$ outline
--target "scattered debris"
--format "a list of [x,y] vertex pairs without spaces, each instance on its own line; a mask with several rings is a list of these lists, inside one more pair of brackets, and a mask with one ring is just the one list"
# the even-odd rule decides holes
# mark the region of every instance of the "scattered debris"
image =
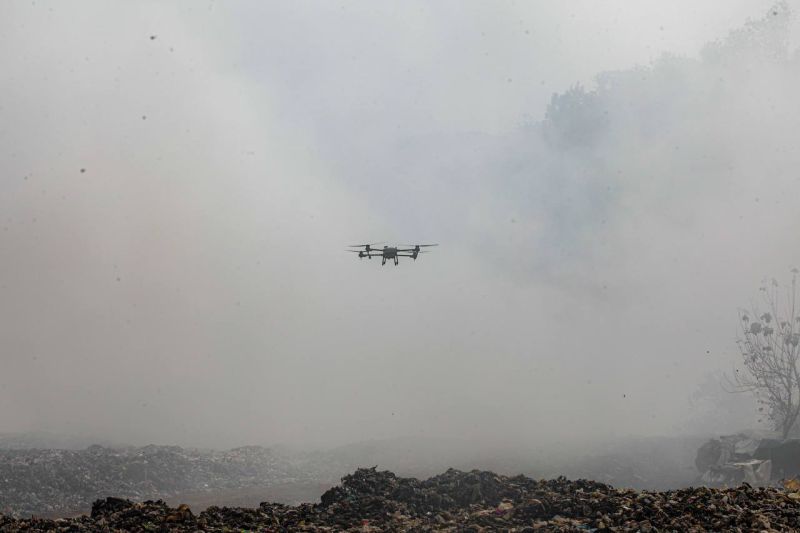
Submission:
[[777,480],[790,478],[800,475],[800,464],[797,460],[800,455],[800,440],[796,439],[781,440],[774,433],[749,431],[709,440],[698,449],[695,464],[701,474],[700,482],[712,486],[730,485],[745,482],[755,485],[765,485]]
[[236,531],[243,530],[276,531],[538,531],[703,531],[796,530],[800,525],[800,502],[793,486],[785,488],[755,488],[745,483],[736,488],[717,489],[704,487],[662,492],[622,490],[601,483],[584,480],[570,481],[564,478],[537,481],[524,476],[507,477],[484,471],[465,472],[452,470],[423,481],[369,468],[359,469],[323,495],[320,503],[290,506],[265,502],[255,509],[211,507],[195,516],[185,504],[173,509],[161,500],[136,503],[121,498],[106,498],[95,502],[90,515],[67,519],[14,519],[0,514],[0,532],[30,531]]

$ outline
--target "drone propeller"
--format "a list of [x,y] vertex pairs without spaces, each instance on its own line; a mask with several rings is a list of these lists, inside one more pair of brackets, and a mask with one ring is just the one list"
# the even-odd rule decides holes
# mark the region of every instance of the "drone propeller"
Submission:
[[348,245],[351,247],[365,247],[374,246],[379,244],[383,244],[383,242],[374,242],[376,243],[371,243],[352,245]]
[[359,258],[360,259],[364,259],[362,258],[367,257],[371,260],[372,256],[369,251],[359,250],[344,250],[347,252],[357,253]]
[[400,246],[421,247],[427,247],[438,246],[438,244],[404,244]]

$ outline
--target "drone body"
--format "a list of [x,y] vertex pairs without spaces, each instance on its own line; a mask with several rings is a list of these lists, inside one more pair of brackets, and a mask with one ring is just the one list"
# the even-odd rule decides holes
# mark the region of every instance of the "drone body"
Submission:
[[364,248],[359,250],[348,250],[346,251],[358,254],[359,259],[377,257],[382,257],[382,265],[385,265],[387,260],[393,261],[396,267],[399,263],[399,257],[408,257],[416,260],[420,253],[428,253],[420,248],[427,247],[438,246],[438,244],[425,244],[393,246],[384,246],[381,248],[374,248],[374,246],[381,243],[372,243],[360,245],[351,245],[350,248]]

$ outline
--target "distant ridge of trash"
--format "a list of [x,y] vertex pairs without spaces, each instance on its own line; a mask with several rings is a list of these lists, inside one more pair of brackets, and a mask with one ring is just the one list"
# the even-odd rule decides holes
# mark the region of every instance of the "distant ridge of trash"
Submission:
[[717,489],[705,487],[659,492],[616,489],[606,484],[584,480],[571,481],[562,477],[551,480],[536,480],[523,476],[510,477],[479,470],[465,472],[452,469],[426,480],[399,477],[391,472],[360,468],[324,494],[319,503],[290,506],[265,502],[256,508],[211,507],[196,515],[185,505],[170,507],[162,501],[133,502],[118,498],[100,499],[93,504],[91,515],[68,519],[17,519],[0,515],[0,532],[31,531],[234,531],[247,530],[270,531],[515,531],[529,533],[535,531],[787,531],[800,529],[800,494],[793,492],[800,484],[786,488],[756,488],[743,484],[737,488]]
[[96,499],[110,496],[134,500],[165,498],[187,491],[206,491],[263,486],[282,483],[317,481],[314,472],[320,472],[318,468],[260,446],[247,446],[224,451],[211,451],[152,445],[141,447],[113,448],[94,445],[82,450],[42,449],[0,449],[0,512],[10,516],[50,516],[87,511]]

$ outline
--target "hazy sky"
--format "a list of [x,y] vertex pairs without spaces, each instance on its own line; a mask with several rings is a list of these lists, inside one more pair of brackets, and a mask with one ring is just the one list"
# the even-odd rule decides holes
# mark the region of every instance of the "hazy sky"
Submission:
[[[448,436],[484,441],[546,442],[684,430],[693,416],[687,400],[708,373],[727,371],[735,360],[736,309],[754,296],[763,275],[784,278],[800,262],[797,127],[799,123],[798,20],[772,1],[374,2],[37,2],[0,3],[0,432],[39,429],[96,435],[126,441],[222,446],[282,442],[314,446],[407,435]],[[556,141],[541,134],[550,99],[580,83],[589,93],[587,108],[602,125]],[[344,254],[345,245],[372,241],[441,243],[434,253],[396,268]],[[764,59],[760,39],[735,39],[720,52],[707,47],[753,19],[769,19],[758,38],[786,28],[790,56]]]

